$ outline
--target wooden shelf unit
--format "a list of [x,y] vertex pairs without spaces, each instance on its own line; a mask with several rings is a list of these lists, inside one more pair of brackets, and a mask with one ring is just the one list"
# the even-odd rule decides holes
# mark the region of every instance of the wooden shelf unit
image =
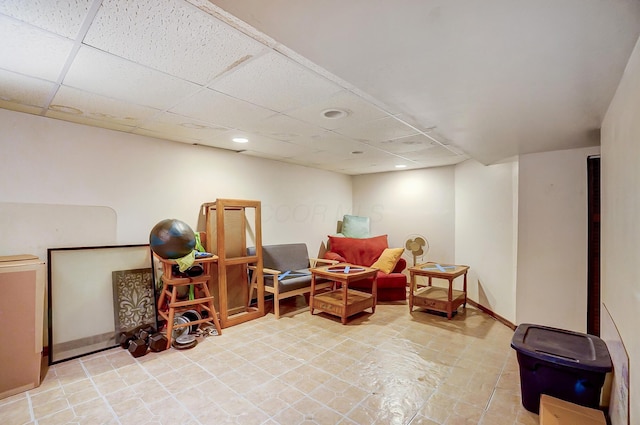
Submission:
[[[261,201],[230,199],[218,199],[214,202],[202,204],[202,212],[205,218],[206,234],[206,250],[218,256],[218,262],[213,266],[214,271],[210,284],[210,289],[216,301],[222,328],[228,327],[261,317],[265,314],[261,224]],[[257,289],[257,305],[249,305],[249,266],[255,266]],[[247,255],[248,240],[256,249],[255,255]]]

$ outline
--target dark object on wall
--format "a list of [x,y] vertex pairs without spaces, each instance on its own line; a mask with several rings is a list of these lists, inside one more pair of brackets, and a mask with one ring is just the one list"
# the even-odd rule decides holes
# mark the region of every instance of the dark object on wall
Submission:
[[162,258],[169,259],[176,259],[181,258],[191,253],[194,249],[196,244],[195,233],[186,223],[176,219],[165,219],[156,224],[150,232],[149,240],[152,251]]
[[604,383],[606,373],[612,370],[612,364],[608,349],[604,341],[595,336],[544,326],[529,324],[521,324],[516,329],[510,345],[516,350],[520,369],[522,404],[529,411],[539,413],[540,394],[545,394],[580,405],[592,408],[599,408],[601,390]]

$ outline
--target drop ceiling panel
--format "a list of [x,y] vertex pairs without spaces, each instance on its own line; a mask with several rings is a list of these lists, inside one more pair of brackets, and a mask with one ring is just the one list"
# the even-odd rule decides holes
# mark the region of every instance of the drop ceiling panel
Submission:
[[65,85],[132,103],[148,106],[163,110],[173,106],[179,99],[194,93],[202,87],[197,85],[177,78],[95,49],[83,45],[79,51],[63,82]]
[[280,112],[322,100],[341,90],[340,86],[305,68],[273,50],[266,54],[247,62],[240,67],[215,82],[212,87],[231,96]]
[[261,137],[253,134],[250,138],[250,142],[244,145],[244,149],[256,152],[258,152],[274,156],[280,158],[288,158],[308,151],[308,148],[290,143],[272,139],[265,137]]
[[0,2],[0,13],[10,16],[38,27],[58,34],[68,38],[75,38],[79,31],[88,11],[91,0],[22,0],[18,1],[6,1]]
[[18,103],[7,101],[0,99],[0,108],[11,110],[18,112],[22,112],[32,114],[39,115],[43,112],[43,108],[35,106],[26,105]]
[[348,174],[357,173],[373,172],[390,171],[395,169],[393,164],[402,162],[393,157],[377,156],[379,157],[367,157],[355,159],[351,159],[340,161],[336,161],[329,166],[333,170],[341,172],[348,172]]
[[193,6],[178,0],[104,0],[85,38],[84,43],[136,62],[200,84],[204,84],[246,59],[265,50],[264,46]]
[[56,81],[60,75],[69,54],[73,46],[72,41],[7,17],[0,15],[0,59],[0,68],[11,71],[51,81]]
[[328,151],[335,154],[346,155],[351,155],[352,152],[357,151],[367,152],[372,151],[376,151],[376,148],[361,142],[356,141],[344,136],[327,131],[319,137],[311,139],[311,143],[313,147],[319,150]]
[[0,99],[12,103],[42,107],[45,106],[49,95],[56,85],[53,83],[25,76],[8,71],[0,70]]
[[[349,91],[343,90],[324,100],[287,111],[286,114],[294,118],[314,124],[323,128],[332,130],[348,126],[355,126],[386,117],[388,114],[381,109],[357,96]],[[331,119],[324,116],[323,112],[330,109],[340,109],[346,111],[347,115],[341,118]]]
[[170,111],[180,115],[189,116],[202,121],[220,126],[250,130],[253,125],[274,114],[274,112],[209,89],[205,89],[175,106]]
[[171,139],[169,140],[199,143],[216,138],[222,133],[229,130],[226,128],[213,126],[209,124],[186,117],[170,113],[162,113],[142,122],[139,127],[133,133],[150,136]]
[[52,117],[62,119],[74,117],[83,117],[90,120],[102,120],[108,123],[112,123],[129,127],[135,127],[141,123],[146,119],[151,117],[159,112],[158,110],[109,98],[95,94],[68,87],[62,86],[55,95],[53,99],[46,115]]
[[281,114],[275,114],[257,123],[253,127],[254,131],[274,139],[309,145],[308,138],[319,137],[325,130],[317,126],[303,122]]
[[[431,150],[439,148],[443,149],[440,144],[421,134],[410,136],[397,139],[387,140],[377,142],[370,142],[370,145],[389,152],[400,154],[411,152],[416,152],[426,150]],[[453,153],[445,149],[448,155]]]
[[101,119],[97,119],[90,116],[70,113],[66,111],[51,110],[51,108],[43,115],[47,117],[90,126],[125,132],[129,132],[135,127],[117,122]]
[[420,159],[415,161],[419,166],[419,168],[428,168],[432,167],[452,165],[460,163],[468,159],[468,157],[462,156],[453,156],[449,157],[440,157],[428,158]]
[[327,151],[319,151],[309,150],[308,152],[302,153],[286,159],[288,163],[289,162],[314,166],[329,164],[332,164],[338,161],[343,161],[344,157],[336,155],[335,153]]
[[363,124],[345,127],[335,130],[337,133],[359,140],[370,142],[380,142],[386,140],[399,138],[417,134],[419,133],[412,128],[404,124],[392,117],[385,118]]

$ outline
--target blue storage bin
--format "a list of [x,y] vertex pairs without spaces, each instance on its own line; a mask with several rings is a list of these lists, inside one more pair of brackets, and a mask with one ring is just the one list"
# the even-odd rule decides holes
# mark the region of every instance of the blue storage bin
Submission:
[[541,394],[545,394],[580,405],[592,408],[598,408],[600,404],[600,397],[606,374],[612,370],[612,364],[609,352],[604,341],[595,336],[571,331],[533,324],[522,324],[517,327],[510,346],[516,350],[520,369],[522,405],[530,411],[538,414]]

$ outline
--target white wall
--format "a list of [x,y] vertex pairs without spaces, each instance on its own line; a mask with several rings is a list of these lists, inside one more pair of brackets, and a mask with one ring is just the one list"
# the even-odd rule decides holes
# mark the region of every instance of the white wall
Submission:
[[[353,210],[355,214],[369,216],[371,220],[371,230],[373,234],[388,234],[390,247],[404,247],[406,239],[413,235],[422,235],[428,240],[430,248],[422,261],[436,261],[445,263],[454,261],[454,215],[455,207],[454,166],[355,176],[353,180]],[[413,260],[409,255],[407,261],[410,266]]]
[[[196,229],[201,204],[220,198],[261,200],[263,213],[263,243],[306,242],[311,255],[315,255],[328,234],[335,231],[336,221],[351,210],[352,194],[351,177],[340,174],[261,159],[216,149],[177,143],[70,123],[6,110],[0,110],[0,148],[2,165],[0,169],[0,203],[23,204],[54,204],[79,208],[95,206],[114,211],[116,216],[115,244],[148,243],[149,232],[156,223],[165,218],[178,218]],[[32,246],[27,240],[40,238],[55,243],[59,229],[54,225],[49,229],[51,234],[43,236],[41,226],[33,226],[34,232],[26,231],[20,239],[0,241],[0,255],[23,253]],[[83,222],[77,234],[60,237],[64,244],[92,245]],[[19,226],[29,228],[29,223],[17,223],[0,217],[0,228]],[[96,244],[104,244],[103,239],[96,238]],[[112,220],[103,224],[113,226]],[[43,207],[43,217],[48,213]]]
[[489,310],[512,323],[516,321],[516,302],[517,216],[518,161],[485,166],[473,160],[469,160],[455,166],[455,263],[471,265],[468,276],[468,297]]
[[[48,248],[148,243],[150,229],[164,218],[178,218],[197,230],[201,204],[220,198],[250,199],[262,201],[263,244],[306,242],[311,256],[316,256],[328,233],[335,231],[336,221],[351,209],[352,188],[349,176],[261,159],[211,148],[193,146],[86,126],[0,109],[0,255],[34,254],[46,261]],[[114,320],[112,312],[95,321],[97,334],[99,327]]]
[[[640,45],[636,46],[602,125],[602,148],[601,171],[602,193],[601,216],[601,281],[602,301],[614,322],[630,360],[628,370],[630,381],[630,424],[640,424],[640,315],[640,269],[638,265],[640,257],[640,122],[638,118],[640,109]],[[606,341],[611,335],[603,335]]]
[[516,324],[528,322],[586,333],[587,300],[587,156],[599,154],[599,147],[523,155],[519,158],[518,223],[517,274],[516,303]]

